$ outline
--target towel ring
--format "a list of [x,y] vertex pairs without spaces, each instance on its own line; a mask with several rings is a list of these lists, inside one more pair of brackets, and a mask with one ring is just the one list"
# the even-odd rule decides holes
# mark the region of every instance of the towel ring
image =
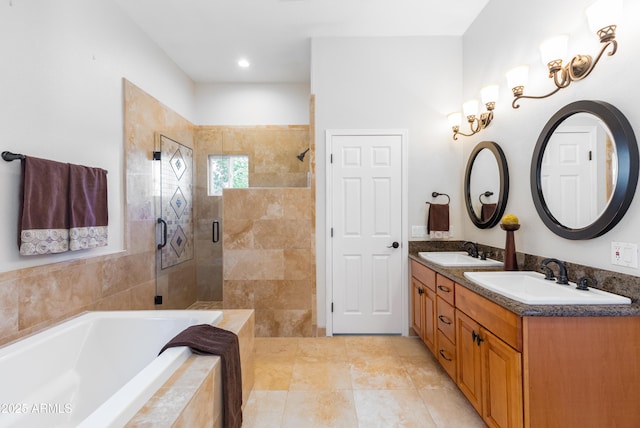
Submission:
[[[451,203],[450,202],[450,197],[449,195],[445,193],[441,193],[433,191],[431,195],[434,199],[435,198],[439,196],[446,196],[447,198],[447,204]],[[428,202],[427,200],[426,204],[430,204],[432,202]]]
[[490,191],[486,191],[486,192],[480,194],[479,196],[479,200],[482,205],[486,204],[481,199],[483,196],[488,198],[489,197],[493,195],[494,193]]

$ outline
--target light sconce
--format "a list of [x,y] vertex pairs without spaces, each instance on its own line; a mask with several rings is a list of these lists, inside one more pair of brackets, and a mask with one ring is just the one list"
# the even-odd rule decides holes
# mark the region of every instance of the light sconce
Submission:
[[479,132],[488,126],[493,119],[493,112],[498,96],[498,85],[491,85],[481,89],[481,95],[482,101],[485,106],[486,110],[478,116],[479,110],[479,104],[477,100],[472,100],[468,101],[463,104],[463,113],[468,123],[471,132],[467,134],[460,132],[460,129],[462,116],[460,112],[451,113],[448,117],[449,123],[453,131],[453,139],[456,140],[458,135],[471,136]]
[[527,82],[528,66],[518,66],[507,73],[508,86],[512,88],[514,98],[511,106],[515,109],[520,107],[518,100],[523,98],[534,99],[541,99],[551,96],[560,90],[569,86],[572,81],[578,81],[587,77],[592,71],[606,50],[611,46],[608,56],[614,55],[617,50],[617,42],[614,36],[618,25],[614,24],[621,13],[623,0],[600,0],[588,7],[586,13],[590,28],[597,33],[602,47],[599,53],[594,59],[589,55],[576,54],[567,64],[563,66],[563,59],[566,55],[568,40],[567,36],[557,36],[543,42],[540,47],[542,61],[548,67],[549,75],[554,81],[556,88],[546,95],[536,96],[524,95],[524,88]]

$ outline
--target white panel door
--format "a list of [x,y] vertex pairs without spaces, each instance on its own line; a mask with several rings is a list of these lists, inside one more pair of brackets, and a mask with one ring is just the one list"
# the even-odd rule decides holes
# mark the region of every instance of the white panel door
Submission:
[[330,222],[333,235],[330,240],[332,271],[332,328],[334,334],[401,334],[402,327],[402,251],[399,246],[402,240],[402,154],[403,146],[402,135],[332,135],[330,143],[332,162],[330,166],[331,204]]
[[596,136],[593,127],[579,127],[565,127],[555,132],[547,145],[541,167],[541,184],[546,203],[550,211],[562,225],[572,228],[584,227],[592,222],[597,216],[597,187],[595,183],[595,171],[593,167],[596,163],[592,157],[595,151],[593,149]]

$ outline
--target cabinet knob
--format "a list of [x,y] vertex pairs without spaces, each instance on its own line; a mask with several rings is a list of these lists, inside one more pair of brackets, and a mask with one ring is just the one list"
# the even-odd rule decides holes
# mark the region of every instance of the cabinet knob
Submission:
[[424,294],[424,290],[422,288],[418,288],[418,293],[420,296]]

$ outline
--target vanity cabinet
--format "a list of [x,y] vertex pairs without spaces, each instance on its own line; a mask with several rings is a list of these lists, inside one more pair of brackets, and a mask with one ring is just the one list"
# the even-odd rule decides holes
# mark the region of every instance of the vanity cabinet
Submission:
[[[522,353],[512,347],[484,326],[506,322],[507,325],[510,321],[485,318],[493,303],[466,290],[455,290],[460,292],[461,302],[467,312],[474,314],[475,319],[457,308],[455,322],[457,346],[457,384],[462,392],[490,427],[523,427]],[[514,313],[516,323],[512,327],[519,328],[518,318]],[[477,304],[490,306],[485,308]]]
[[422,265],[412,260],[411,268],[412,276],[412,326],[417,335],[420,337],[432,353],[436,354],[436,273]]
[[[640,316],[521,316],[417,262],[412,260],[413,314],[414,329],[420,329],[423,340],[474,407],[489,427],[558,427],[567,428],[598,427],[635,428],[640,426],[640,387]],[[423,289],[422,295],[415,289]]]

